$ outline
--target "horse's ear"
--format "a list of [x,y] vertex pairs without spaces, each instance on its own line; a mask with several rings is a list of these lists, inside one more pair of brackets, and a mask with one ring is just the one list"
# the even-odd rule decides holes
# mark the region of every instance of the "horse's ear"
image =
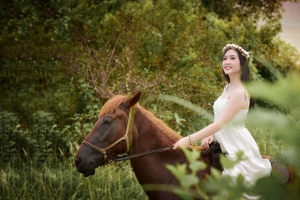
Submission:
[[125,102],[125,106],[129,108],[135,105],[139,100],[141,96],[141,92],[136,93],[135,95]]
[[114,96],[115,96],[108,88],[108,93],[111,100]]

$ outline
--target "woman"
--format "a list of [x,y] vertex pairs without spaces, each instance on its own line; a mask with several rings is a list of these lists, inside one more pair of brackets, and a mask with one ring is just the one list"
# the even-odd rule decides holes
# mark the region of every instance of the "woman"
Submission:
[[[243,82],[249,81],[249,70],[247,62],[249,58],[249,53],[245,50],[237,45],[233,44],[227,44],[223,49],[223,53],[222,69],[225,80],[229,83],[225,87],[222,94],[214,103],[214,122],[201,130],[193,134],[181,139],[174,144],[174,149],[181,147],[186,147],[198,140],[202,140],[202,144],[205,148],[209,148],[209,144],[214,140],[219,142],[223,153],[225,153],[227,157],[234,160],[236,157],[236,152],[243,151],[247,159],[235,165],[233,169],[224,169],[223,175],[228,175],[234,179],[241,173],[245,178],[245,183],[250,186],[254,184],[257,179],[271,174],[271,165],[268,159],[262,159],[257,145],[250,132],[245,128],[244,124],[248,111],[250,101],[249,96],[243,84]],[[249,199],[256,199],[259,197],[249,196],[245,194],[244,196]]]

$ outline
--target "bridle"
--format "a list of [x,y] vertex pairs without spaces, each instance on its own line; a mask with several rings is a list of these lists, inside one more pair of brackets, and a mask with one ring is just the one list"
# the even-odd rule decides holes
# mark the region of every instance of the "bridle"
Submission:
[[129,139],[132,133],[133,118],[134,112],[133,107],[130,108],[130,109],[128,121],[126,131],[123,137],[122,137],[110,145],[105,148],[100,148],[90,143],[85,140],[83,140],[82,144],[84,144],[100,152],[104,157],[104,164],[102,165],[105,165],[109,163],[127,160],[137,157],[154,153],[158,153],[161,152],[166,151],[173,148],[173,146],[166,147],[152,150],[150,151],[143,152],[136,154],[122,156],[116,157],[112,157],[108,158],[106,152],[106,151],[114,146],[121,141],[124,140],[126,141],[127,151],[124,153],[128,153],[128,152],[130,149],[130,141]]
[[[130,149],[130,142],[129,137],[130,137],[132,133],[133,118],[134,114],[133,113],[134,111],[132,106],[130,109],[128,121],[125,134],[119,139],[110,145],[104,148],[100,148],[90,143],[85,140],[83,140],[81,144],[84,144],[100,152],[104,157],[104,165],[114,162],[129,160],[129,159],[137,157],[154,153],[157,153],[169,150],[173,148],[173,146],[166,147],[152,150],[139,153],[135,154],[108,158],[107,155],[106,151],[114,146],[118,143],[123,140],[127,141],[126,142],[127,149],[125,153],[129,153],[128,152]],[[202,151],[201,154],[206,154],[211,152],[210,148],[209,150],[205,151]]]
[[107,159],[107,156],[106,151],[114,146],[121,141],[124,140],[126,141],[127,151],[124,153],[128,153],[129,149],[130,151],[129,134],[131,135],[132,133],[133,115],[133,107],[130,108],[129,116],[127,124],[126,131],[123,137],[122,137],[110,145],[104,148],[100,148],[90,143],[85,140],[82,141],[82,144],[84,144],[98,151],[102,154],[103,154],[105,163],[113,162],[110,160],[114,160],[113,158]]

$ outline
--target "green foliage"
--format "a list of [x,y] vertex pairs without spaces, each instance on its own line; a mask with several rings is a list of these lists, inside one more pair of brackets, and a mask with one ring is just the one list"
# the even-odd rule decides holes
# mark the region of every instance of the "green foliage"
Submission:
[[59,62],[54,61],[50,62],[36,61],[25,61],[17,60],[13,62],[6,61],[2,66],[2,72],[0,76],[3,86],[0,90],[1,94],[0,98],[1,100],[0,114],[1,118],[0,125],[1,150],[0,152],[1,160],[6,162],[16,154],[22,155],[24,159],[35,157],[42,161],[51,154],[61,157],[68,157],[71,155],[70,148],[74,148],[88,133],[96,119],[101,105],[90,86],[82,80],[72,80],[62,73],[63,70]]
[[16,133],[20,132],[18,129],[20,125],[18,123],[18,117],[13,113],[6,112],[2,112],[1,114],[0,112],[0,130],[2,134],[0,135],[1,147],[1,159],[6,160],[12,154],[13,154],[17,152],[17,150],[15,147],[16,141],[10,140],[11,137],[10,136],[14,137],[16,134]]
[[94,176],[86,179],[83,175],[79,175],[73,164],[73,161],[68,161],[66,160],[63,162],[55,157],[48,157],[44,164],[42,165],[38,162],[34,162],[23,164],[18,163],[19,167],[17,168],[8,165],[0,168],[1,175],[0,182],[1,199],[73,199],[141,199],[139,200],[147,199],[146,195],[139,184],[133,172],[129,162],[116,164],[112,165],[108,165],[98,170]]
[[[3,104],[1,110],[16,113],[20,118],[23,127],[30,128],[27,117],[38,111],[53,113],[59,128],[65,125],[65,119],[81,113],[88,102],[83,100],[76,92],[81,89],[76,80],[83,79],[94,91],[93,96],[99,98],[102,104],[106,101],[106,87],[117,93],[133,94],[136,90],[144,93],[141,104],[167,118],[161,118],[172,127],[184,135],[198,128],[195,124],[202,119],[183,109],[159,100],[149,101],[154,95],[161,94],[174,95],[189,100],[207,110],[211,110],[212,101],[222,89],[224,84],[220,73],[221,49],[226,43],[233,42],[240,44],[250,50],[252,58],[250,62],[253,80],[258,80],[262,77],[271,80],[275,79],[269,71],[272,66],[285,73],[291,69],[299,70],[299,56],[295,49],[281,41],[276,36],[280,31],[280,11],[282,0],[271,1],[265,0],[255,4],[244,1],[213,2],[192,0],[172,1],[157,0],[125,1],[48,1],[43,4],[37,1],[6,1],[0,5],[1,25],[0,39],[1,71],[0,77],[4,87],[1,88]],[[190,125],[179,125],[175,120],[179,118],[189,119]],[[258,17],[265,18],[267,23],[258,27]],[[169,114],[170,110],[178,115]]]
[[50,155],[56,155],[59,157],[72,159],[74,148],[77,148],[77,144],[85,137],[91,129],[95,120],[96,112],[98,113],[98,108],[96,107],[91,108],[89,113],[85,114],[75,114],[73,118],[69,118],[69,123],[60,129],[55,123],[55,119],[52,114],[41,111],[39,111],[33,114],[33,126],[25,130],[19,125],[19,120],[14,113],[0,112],[1,125],[3,125],[0,130],[2,134],[0,135],[1,149],[0,155],[2,161],[8,161],[15,155],[22,155],[27,161],[34,157],[39,159],[39,161],[43,161]]
[[298,80],[299,80],[299,73],[293,73],[284,78],[283,78],[276,82],[276,84],[272,84],[265,82],[257,83],[250,85],[248,89],[252,95],[261,98],[278,105],[284,108],[287,112],[287,114],[274,110],[265,110],[258,109],[253,111],[249,117],[251,119],[251,123],[254,123],[260,126],[268,126],[274,128],[274,134],[271,136],[282,141],[286,144],[288,144],[286,148],[286,152],[283,154],[281,159],[287,162],[292,166],[295,166],[299,173],[300,167],[299,156],[296,156],[296,152],[299,152],[299,143],[300,139],[299,134],[299,127],[300,117],[299,112],[300,108],[299,106],[300,92]]
[[213,115],[198,106],[195,105],[190,102],[180,98],[174,96],[168,95],[160,95],[159,98],[161,98],[163,100],[170,101],[181,105],[202,115],[208,120],[212,122],[213,120]]
[[[205,163],[199,161],[200,153],[198,150],[191,151],[184,149],[183,150],[189,162],[188,164],[177,164],[176,166],[168,165],[167,167],[172,174],[177,178],[180,183],[181,188],[173,188],[172,191],[183,199],[193,199],[197,197],[200,197],[204,199],[238,199],[242,198],[244,193],[261,196],[262,199],[285,199],[291,196],[288,189],[287,191],[285,186],[281,184],[280,179],[274,173],[269,177],[265,177],[258,180],[254,186],[250,187],[244,183],[244,178],[241,174],[234,180],[228,176],[221,175],[221,172],[213,168],[211,170],[212,176],[207,176],[207,180],[200,180],[196,174],[196,172],[205,168]],[[236,164],[244,160],[243,156],[243,152],[237,152],[237,156],[236,160],[231,160],[222,155],[221,162],[224,167],[228,169],[232,168]],[[298,187],[298,184],[286,186],[290,189]]]
[[[200,152],[196,151],[197,150],[190,151],[186,149],[183,148],[182,150],[187,158],[188,160],[188,164],[184,163],[185,164],[177,164],[176,166],[170,165],[166,165],[166,168],[176,177],[180,184],[181,188],[176,188],[172,191],[183,199],[193,199],[193,195],[197,195],[198,197],[206,199],[208,198],[207,196],[199,186],[199,181],[200,181],[196,174],[199,170],[202,170],[206,168],[206,164],[203,162],[198,160],[200,156]],[[191,191],[192,186],[196,188],[197,193]]]
[[33,60],[29,61],[19,60],[17,59],[11,63],[8,59],[1,66],[2,72],[1,70],[0,78],[3,85],[0,89],[1,93],[0,100],[1,98],[1,104],[0,111],[8,111],[18,113],[18,117],[20,118],[22,127],[29,128],[33,122],[33,112],[41,111],[57,113],[54,117],[59,117],[58,121],[62,121],[67,117],[76,113],[78,108],[75,106],[80,99],[73,98],[77,96],[76,91],[71,91],[70,86],[70,78],[63,74],[63,70],[61,67],[60,63],[54,60],[50,61]]

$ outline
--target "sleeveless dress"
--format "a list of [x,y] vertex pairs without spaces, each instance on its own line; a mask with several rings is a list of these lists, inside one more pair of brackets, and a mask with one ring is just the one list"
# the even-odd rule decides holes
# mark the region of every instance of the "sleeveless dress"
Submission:
[[[257,145],[254,139],[251,134],[245,126],[245,122],[248,110],[240,110],[228,124],[221,129],[221,130],[214,134],[215,140],[220,143],[221,149],[223,153],[227,156],[227,158],[235,160],[237,151],[243,151],[244,155],[247,159],[236,164],[233,168],[229,169],[224,169],[222,175],[228,175],[235,180],[238,175],[241,174],[244,176],[246,185],[250,186],[254,185],[257,179],[265,176],[269,176],[271,172],[271,165],[268,159],[263,159],[260,153]],[[219,117],[226,106],[229,100],[224,98],[219,98],[215,102],[213,106],[214,112],[214,120],[216,121]],[[246,194],[243,196],[249,199],[258,199],[258,196],[249,196]],[[247,92],[245,91],[248,102]]]

